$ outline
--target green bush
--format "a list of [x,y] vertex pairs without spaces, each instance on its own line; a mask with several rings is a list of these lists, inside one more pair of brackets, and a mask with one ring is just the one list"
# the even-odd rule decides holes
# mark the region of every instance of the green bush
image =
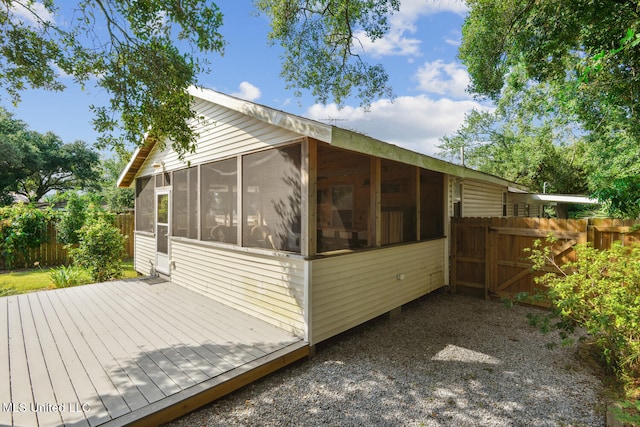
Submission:
[[85,274],[83,270],[77,266],[61,266],[51,270],[50,274],[50,278],[53,284],[58,288],[62,288],[80,285],[84,284]]
[[56,225],[57,239],[60,243],[67,245],[73,245],[79,242],[78,232],[85,223],[87,214],[86,213],[89,203],[88,197],[82,197],[74,193],[70,193],[67,198],[66,210],[61,214],[59,220]]
[[593,338],[607,365],[625,385],[628,392],[637,391],[640,384],[640,246],[636,244],[626,248],[615,242],[609,250],[597,250],[590,246],[582,244],[576,246],[576,261],[560,265],[555,260],[552,254],[553,239],[548,239],[546,245],[539,242],[531,249],[532,254],[530,258],[534,263],[534,268],[540,269],[545,266],[552,266],[555,271],[543,275],[536,280],[546,286],[546,296],[552,304],[552,315],[559,316],[560,322],[545,322],[567,335],[577,326],[584,328]]
[[0,208],[0,253],[5,262],[5,268],[9,269],[14,268],[21,255],[25,267],[29,266],[33,263],[29,255],[30,250],[38,247],[47,241],[47,225],[49,218],[49,214],[38,209],[31,205],[19,204],[6,207]]
[[70,253],[75,263],[88,271],[91,275],[92,279],[99,282],[121,277],[123,276],[122,260],[125,254],[125,247],[124,249],[125,238],[107,217],[103,216],[95,216],[90,219],[87,224],[80,229],[78,233],[79,237],[79,247],[71,249]]

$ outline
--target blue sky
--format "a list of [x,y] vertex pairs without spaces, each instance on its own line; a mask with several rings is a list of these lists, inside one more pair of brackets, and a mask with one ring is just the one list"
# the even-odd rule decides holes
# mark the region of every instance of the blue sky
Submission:
[[[469,81],[467,72],[456,58],[466,9],[463,0],[402,0],[400,12],[392,17],[390,33],[373,44],[361,38],[366,50],[365,59],[372,63],[382,63],[388,72],[396,98],[393,102],[385,98],[374,102],[369,113],[362,110],[357,99],[348,100],[344,108],[339,109],[333,104],[319,105],[308,95],[295,99],[292,90],[286,90],[284,81],[280,77],[280,60],[277,46],[271,47],[267,45],[268,22],[265,17],[256,16],[250,0],[219,0],[218,4],[224,14],[224,25],[221,31],[228,43],[224,56],[215,54],[210,57],[211,73],[200,76],[200,83],[204,86],[275,108],[356,131],[424,154],[434,154],[440,137],[455,132],[471,108],[488,108],[475,100],[465,90]],[[64,92],[28,91],[23,93],[21,103],[16,107],[12,106],[5,93],[1,94],[0,103],[29,125],[31,129],[41,132],[52,131],[68,143],[79,139],[90,143],[94,142],[97,136],[91,125],[92,116],[88,105],[106,103],[106,95],[100,88],[88,87],[83,91],[69,79],[63,79],[68,86]],[[55,17],[56,22],[64,17]]]

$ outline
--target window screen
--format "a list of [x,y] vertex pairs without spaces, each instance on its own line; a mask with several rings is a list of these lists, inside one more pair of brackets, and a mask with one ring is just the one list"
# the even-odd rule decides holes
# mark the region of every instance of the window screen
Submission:
[[318,145],[317,188],[317,252],[324,252],[342,249],[354,249],[371,245],[369,234],[371,203],[371,162],[369,157],[323,145]]
[[282,148],[268,150],[244,156],[242,160],[243,168],[243,246],[254,247],[261,247],[287,251],[300,252],[301,215],[300,211],[301,199],[301,149],[299,144]]
[[202,240],[213,241],[235,244],[237,243],[237,178],[237,159],[232,159],[210,163],[201,166],[201,180],[202,202],[201,216]]
[[196,167],[194,167],[173,172],[173,214],[172,218],[173,222],[172,229],[173,236],[185,237],[194,239],[198,237],[198,171]]
[[135,227],[137,231],[141,231],[154,232],[154,184],[151,177],[142,177],[136,179],[136,191],[135,214]]
[[404,242],[410,242],[417,240],[416,196],[416,168],[408,165],[386,160],[381,160],[381,169],[381,241],[383,245]]
[[444,236],[444,178],[443,174],[437,172],[421,169],[420,172],[420,240],[442,237]]

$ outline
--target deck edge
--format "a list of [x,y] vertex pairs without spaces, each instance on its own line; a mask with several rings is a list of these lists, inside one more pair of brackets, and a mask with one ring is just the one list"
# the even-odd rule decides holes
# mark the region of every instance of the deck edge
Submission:
[[169,422],[214,401],[309,355],[310,348],[307,342],[298,341],[222,374],[155,402],[103,424],[104,427],[137,426],[154,426]]

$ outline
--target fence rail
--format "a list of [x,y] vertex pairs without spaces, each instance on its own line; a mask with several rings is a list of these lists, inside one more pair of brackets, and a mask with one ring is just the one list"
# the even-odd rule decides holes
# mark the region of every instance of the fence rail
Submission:
[[453,218],[452,222],[451,239],[451,272],[450,283],[454,291],[461,287],[475,289],[483,292],[485,297],[493,296],[510,298],[522,292],[534,294],[540,289],[534,279],[539,273],[533,273],[524,248],[531,248],[537,239],[543,239],[551,233],[558,240],[553,248],[556,259],[560,264],[575,260],[575,244],[590,242],[596,249],[608,249],[615,240],[627,245],[640,239],[640,231],[636,229],[640,222],[632,220],[599,219],[577,220],[534,218]]
[[[69,255],[63,244],[57,241],[57,233],[54,222],[50,222],[47,226],[47,242],[42,244],[38,248],[32,249],[29,253],[29,259],[33,262],[37,262],[42,266],[55,266],[68,264],[70,261]],[[126,256],[133,259],[134,249],[134,240],[133,236],[134,226],[134,215],[131,213],[117,215],[116,220],[116,225],[124,236],[128,236],[125,244]],[[0,270],[5,269],[5,258],[0,256]],[[24,261],[21,256],[17,260],[16,265],[20,266],[24,265]]]

